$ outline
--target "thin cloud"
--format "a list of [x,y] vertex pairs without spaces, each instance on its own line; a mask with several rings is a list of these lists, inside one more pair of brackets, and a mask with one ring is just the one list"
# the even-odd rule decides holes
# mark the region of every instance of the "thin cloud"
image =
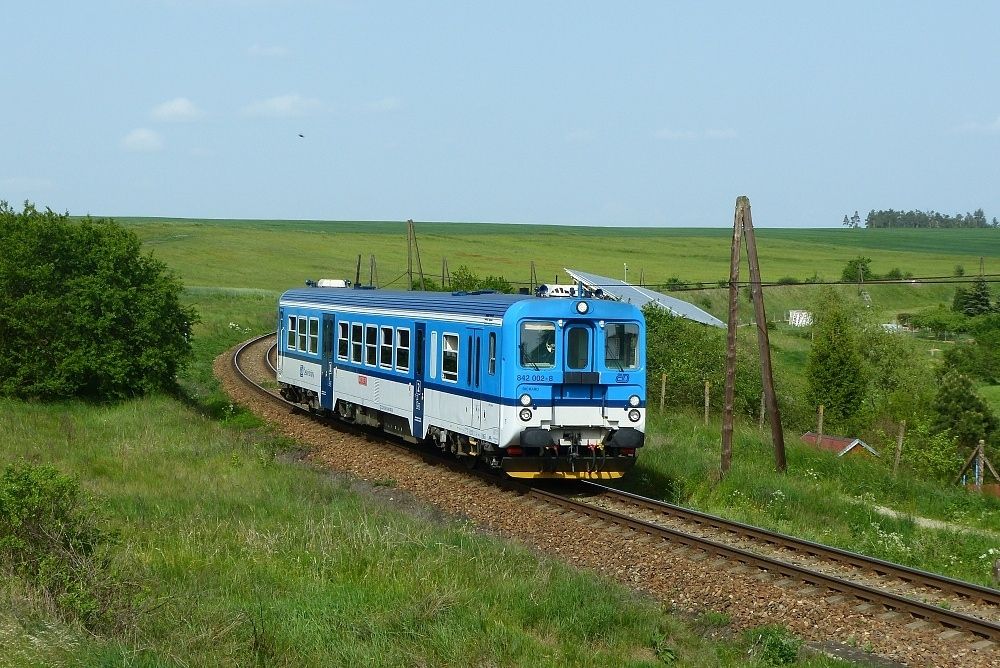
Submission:
[[388,96],[379,100],[363,105],[362,110],[365,111],[375,113],[387,113],[399,109],[402,104],[401,100],[397,97],[393,96]]
[[284,117],[294,117],[303,116],[321,109],[322,105],[318,99],[304,97],[298,94],[287,94],[252,102],[243,108],[243,113],[250,116],[269,117],[279,118]]
[[203,112],[189,99],[185,97],[178,97],[156,106],[151,113],[151,117],[155,120],[165,122],[183,122],[196,120],[202,116]]
[[12,177],[0,180],[0,186],[3,190],[21,193],[50,189],[53,184],[50,180],[41,178],[21,177]]
[[153,152],[161,150],[164,145],[162,137],[155,131],[145,128],[137,128],[128,133],[121,141],[121,145],[124,150],[134,152]]
[[254,57],[271,58],[282,58],[288,55],[288,49],[282,46],[274,45],[269,45],[255,44],[248,49],[249,54]]
[[738,136],[735,130],[731,129],[711,129],[692,131],[694,130],[677,130],[664,128],[656,131],[653,135],[655,139],[665,141],[688,141],[711,140],[723,140],[734,139]]
[[576,144],[588,143],[594,140],[595,134],[593,130],[587,129],[578,129],[567,132],[564,138],[566,142],[571,143],[578,143]]
[[999,135],[1000,135],[1000,115],[994,121],[985,123],[971,122],[953,128],[953,132],[963,134]]

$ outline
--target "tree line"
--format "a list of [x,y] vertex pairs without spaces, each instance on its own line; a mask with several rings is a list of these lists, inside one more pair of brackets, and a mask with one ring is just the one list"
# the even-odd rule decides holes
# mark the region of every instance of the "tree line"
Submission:
[[[870,211],[864,221],[865,228],[995,228],[1000,227],[1000,221],[995,217],[988,221],[983,208],[978,208],[974,212],[965,214],[957,213],[952,215],[931,211],[926,212],[917,210],[907,211],[886,210]],[[851,228],[859,228],[862,222],[859,214],[856,210],[853,215],[845,215],[842,222],[844,226]]]

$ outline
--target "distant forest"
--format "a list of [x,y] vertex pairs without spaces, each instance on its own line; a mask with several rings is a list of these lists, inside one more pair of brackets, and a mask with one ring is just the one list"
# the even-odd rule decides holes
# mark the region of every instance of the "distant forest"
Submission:
[[[995,216],[989,222],[982,208],[971,213],[950,215],[933,211],[925,212],[916,210],[910,211],[881,210],[877,211],[873,210],[869,212],[864,221],[865,228],[999,228],[1000,224]],[[861,224],[861,218],[856,210],[852,216],[845,215],[843,219],[843,225],[852,228],[859,228]]]

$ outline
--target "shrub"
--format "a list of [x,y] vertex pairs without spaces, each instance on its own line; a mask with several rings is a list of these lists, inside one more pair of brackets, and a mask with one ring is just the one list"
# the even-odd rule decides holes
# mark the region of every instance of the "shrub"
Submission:
[[848,261],[842,272],[841,280],[845,282],[855,282],[861,280],[873,280],[879,277],[870,270],[871,258],[860,256]]
[[[711,383],[710,394],[712,406],[721,406],[724,392],[725,361],[726,351],[725,330],[709,327],[673,315],[667,310],[654,305],[649,305],[643,309],[647,325],[647,370],[652,391],[658,394],[660,374],[667,373],[666,400],[671,406],[702,407],[704,399],[704,383],[707,379]],[[758,355],[754,344],[752,351],[748,349],[737,355],[735,409],[745,415],[754,416],[758,409],[761,390],[761,379]]]
[[53,603],[62,614],[77,619],[90,629],[109,621],[119,587],[112,582],[105,545],[109,542],[109,535],[99,527],[94,510],[81,493],[78,482],[52,467],[23,463],[6,466],[0,476],[0,571],[11,577],[19,577]]
[[962,459],[957,450],[954,437],[947,432],[934,432],[928,420],[916,422],[907,432],[902,459],[918,473],[926,477],[948,482],[958,471],[962,463]]
[[793,285],[800,284],[800,280],[794,277],[790,276],[785,276],[778,279],[777,282],[778,285]]
[[177,371],[191,355],[190,332],[196,316],[193,310],[180,304],[182,285],[161,262],[141,253],[137,236],[112,221],[87,219],[77,222],[48,210],[42,214],[28,203],[20,214],[0,201],[0,394],[22,397],[55,398],[78,396],[93,399],[116,399],[173,387]]
[[796,660],[801,641],[790,634],[788,630],[781,626],[775,625],[766,625],[748,631],[744,634],[750,643],[749,654],[765,665],[772,666],[783,665],[792,663]]

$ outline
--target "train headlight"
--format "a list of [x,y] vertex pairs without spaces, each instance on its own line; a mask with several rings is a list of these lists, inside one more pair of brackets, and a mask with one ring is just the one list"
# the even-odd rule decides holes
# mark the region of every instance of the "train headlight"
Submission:
[[522,406],[527,407],[532,404],[532,398],[529,394],[525,393],[520,396],[519,401]]
[[586,314],[589,310],[589,306],[585,301],[581,301],[576,304],[576,310],[580,315]]
[[527,422],[531,420],[532,416],[532,411],[528,408],[522,408],[519,413],[520,420]]
[[634,422],[638,422],[641,418],[641,414],[639,410],[635,409],[631,409],[628,413],[628,417],[630,421]]
[[633,395],[629,397],[628,404],[633,407],[639,407],[641,400],[638,395]]

